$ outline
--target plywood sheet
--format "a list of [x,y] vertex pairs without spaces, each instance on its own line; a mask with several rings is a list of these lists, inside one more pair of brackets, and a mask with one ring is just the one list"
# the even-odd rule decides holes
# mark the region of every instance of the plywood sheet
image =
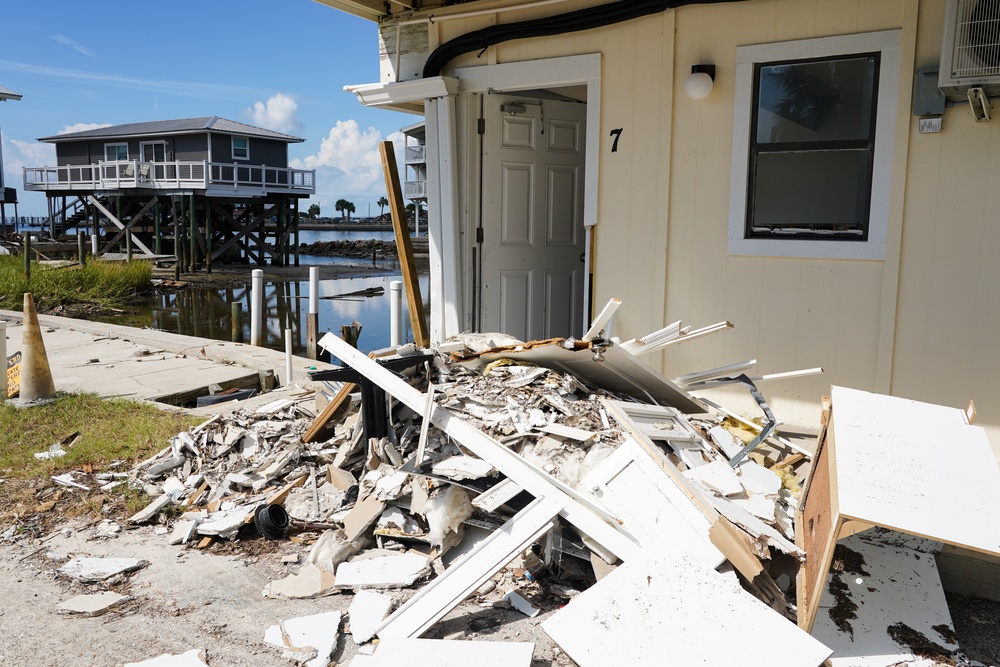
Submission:
[[835,651],[830,663],[835,667],[883,667],[917,658],[901,638],[922,635],[948,652],[958,649],[958,645],[948,640],[954,637],[951,619],[935,560],[934,554],[883,543],[876,536],[876,531],[869,531],[840,540],[834,562],[840,572],[828,574],[812,635]]
[[838,509],[841,516],[989,553],[1000,553],[1000,522],[996,522],[995,511],[1000,505],[1000,471],[983,428],[966,424],[962,410],[840,387],[832,387],[832,395]]
[[642,557],[630,559],[541,624],[543,629],[582,667],[688,665],[739,665],[743,667],[771,667],[779,663],[788,667],[817,667],[832,651],[742,589],[734,574],[719,574],[688,555],[665,547],[645,551]]

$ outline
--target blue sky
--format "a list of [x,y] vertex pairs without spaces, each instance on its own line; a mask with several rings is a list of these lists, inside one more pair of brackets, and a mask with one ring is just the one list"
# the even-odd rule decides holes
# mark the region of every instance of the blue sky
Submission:
[[303,137],[306,142],[289,146],[293,166],[317,169],[317,193],[308,203],[319,203],[324,215],[337,216],[332,205],[341,197],[355,203],[357,215],[378,214],[375,202],[385,191],[377,143],[392,138],[400,155],[401,138],[398,129],[418,121],[419,116],[365,108],[342,86],[379,81],[376,24],[308,0],[176,0],[166,3],[113,0],[14,0],[3,4],[3,36],[0,40],[0,85],[23,95],[23,100],[0,103],[0,125],[6,186],[19,189],[19,215],[45,215],[44,194],[22,191],[22,167],[55,165],[54,147],[35,140],[63,132],[133,122],[207,116],[219,116]]

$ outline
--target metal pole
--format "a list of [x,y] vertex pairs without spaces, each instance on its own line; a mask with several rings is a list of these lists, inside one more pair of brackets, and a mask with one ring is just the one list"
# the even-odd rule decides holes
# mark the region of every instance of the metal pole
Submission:
[[313,314],[318,313],[318,307],[319,295],[318,291],[319,267],[309,267],[309,306],[308,313]]
[[319,299],[318,280],[318,275],[319,271],[318,267],[309,267],[309,303],[306,324],[307,331],[306,335],[306,339],[307,356],[311,359],[318,359],[318,303]]
[[26,280],[30,280],[30,268],[31,238],[30,234],[25,234],[23,242],[25,276]]
[[7,396],[7,375],[6,371],[7,365],[6,336],[7,323],[4,321],[0,321],[0,369],[2,369],[2,375],[0,375],[0,401],[6,400]]
[[91,239],[91,253],[95,258],[98,257],[99,251],[99,237],[96,233],[90,237]]
[[256,346],[261,346],[262,342],[262,321],[263,299],[263,270],[255,268],[252,272],[251,299],[251,337],[250,344]]
[[293,364],[292,345],[292,331],[289,327],[284,330],[285,334],[285,386],[290,386],[292,381],[292,368]]
[[390,281],[390,346],[397,347],[402,343],[402,281]]

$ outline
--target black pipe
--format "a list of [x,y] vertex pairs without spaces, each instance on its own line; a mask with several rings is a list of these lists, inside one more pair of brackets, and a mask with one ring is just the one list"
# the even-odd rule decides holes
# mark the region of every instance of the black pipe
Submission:
[[596,28],[622,22],[691,4],[709,4],[742,1],[740,0],[621,0],[612,4],[598,6],[564,14],[503,25],[492,26],[460,36],[441,45],[432,52],[425,63],[423,71],[423,78],[438,76],[446,64],[458,56],[471,51],[482,51],[491,46],[510,40],[557,35]]

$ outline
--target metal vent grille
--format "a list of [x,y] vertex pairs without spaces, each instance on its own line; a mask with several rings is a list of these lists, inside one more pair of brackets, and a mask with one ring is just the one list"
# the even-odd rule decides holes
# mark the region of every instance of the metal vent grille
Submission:
[[1000,74],[1000,0],[959,0],[958,17],[955,28],[952,75],[957,78],[994,76]]

